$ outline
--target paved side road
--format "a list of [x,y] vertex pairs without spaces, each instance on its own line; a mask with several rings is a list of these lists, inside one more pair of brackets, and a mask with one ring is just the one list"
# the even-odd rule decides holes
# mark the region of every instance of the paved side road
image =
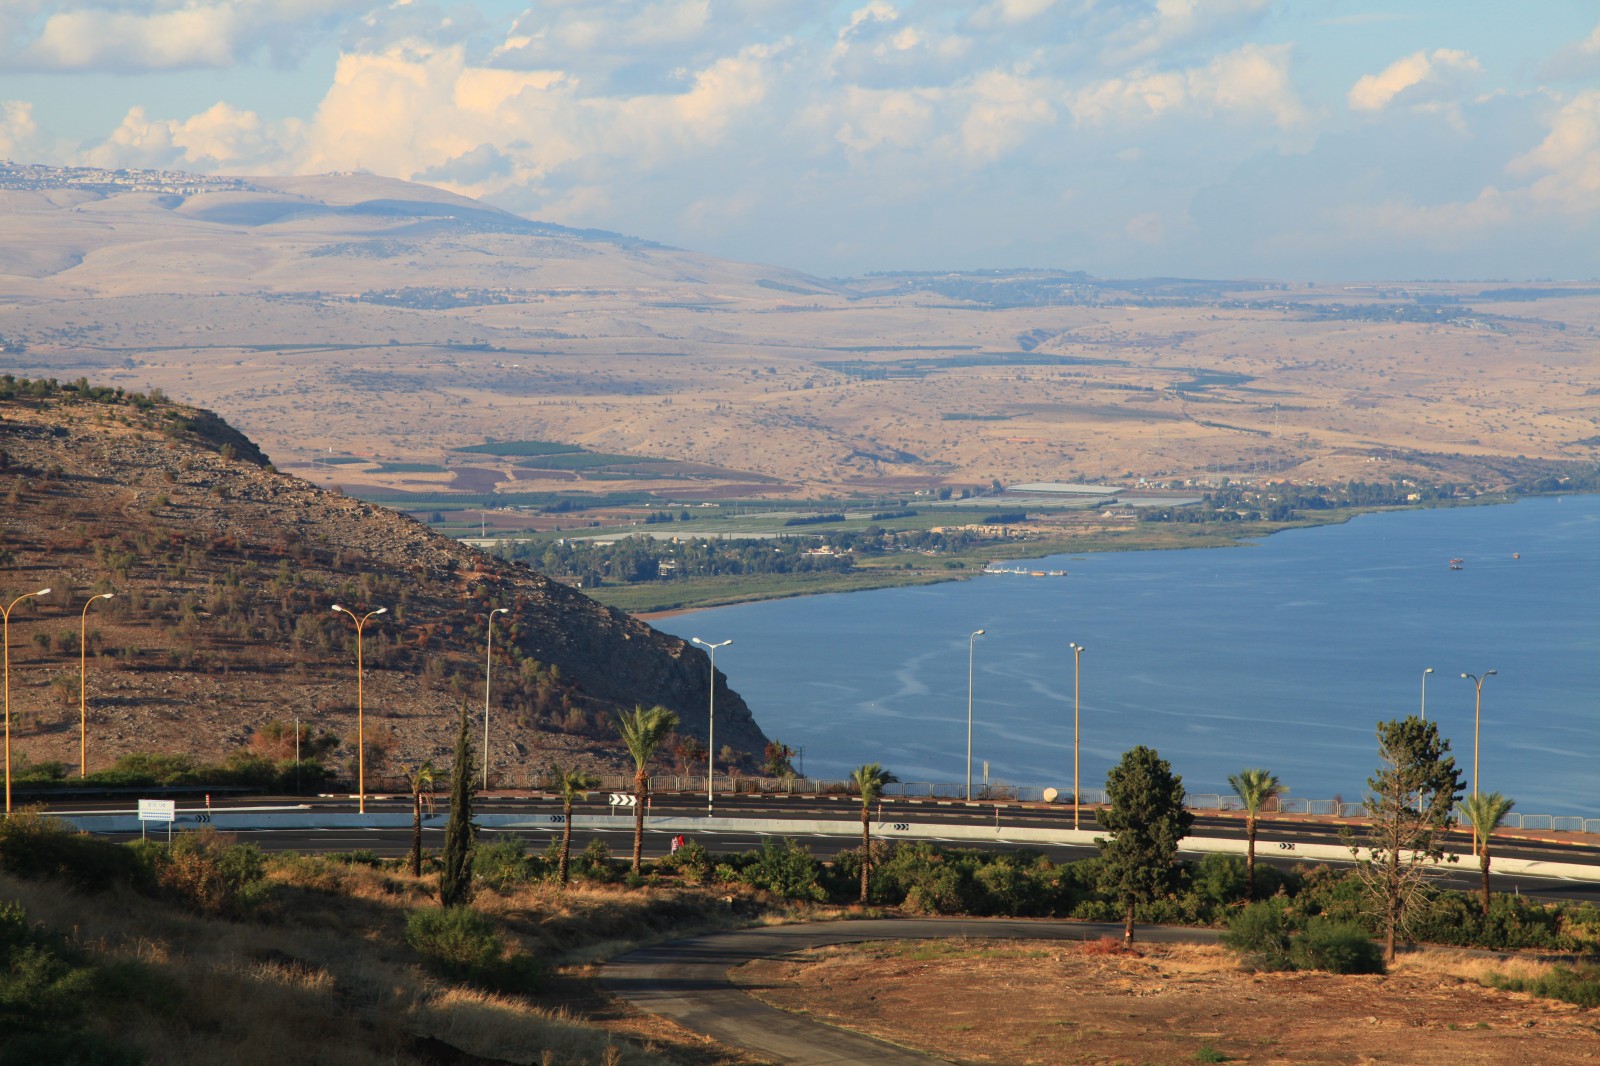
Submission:
[[[728,979],[729,968],[754,960],[821,946],[884,939],[926,939],[951,937],[1084,940],[1123,936],[1121,924],[1015,919],[869,919],[759,928],[703,935],[642,949],[615,959],[604,967],[600,978],[608,988],[640,1009],[671,1019],[689,1029],[774,1062],[799,1066],[840,1066],[869,1063],[893,1066],[923,1066],[943,1060],[767,1006],[733,986]],[[1219,933],[1209,930],[1138,926],[1137,938],[1154,942],[1215,942]]]

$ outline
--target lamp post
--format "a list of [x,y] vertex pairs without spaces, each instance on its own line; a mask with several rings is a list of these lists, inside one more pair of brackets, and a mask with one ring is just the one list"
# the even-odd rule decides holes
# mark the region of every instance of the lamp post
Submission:
[[1477,798],[1478,792],[1479,760],[1479,725],[1481,717],[1481,696],[1483,684],[1489,677],[1497,674],[1496,670],[1491,669],[1485,672],[1482,677],[1464,672],[1459,676],[1473,681],[1475,685],[1474,744],[1473,767],[1473,797]]
[[484,720],[484,741],[483,786],[487,791],[489,779],[489,747],[490,693],[492,658],[492,639],[494,615],[501,613],[509,613],[509,608],[497,608],[490,611],[486,625],[487,630]]
[[1423,722],[1426,722],[1426,684],[1427,676],[1434,672],[1434,668],[1428,667],[1423,670],[1421,677],[1421,710],[1420,717]]
[[707,648],[710,660],[710,675],[708,721],[708,780],[707,784],[708,806],[708,815],[713,812],[714,802],[714,713],[715,669],[714,658],[716,649],[733,644],[732,639],[713,644],[693,636],[692,642]]
[[4,646],[4,748],[5,770],[5,812],[9,816],[12,807],[11,770],[9,692],[9,617],[11,612],[22,600],[45,595],[53,591],[47,587],[36,592],[19,596],[0,612],[0,640]]
[[387,611],[387,607],[380,607],[362,616],[358,616],[353,612],[335,603],[331,609],[335,612],[341,612],[351,617],[356,627],[357,638],[358,666],[358,812],[364,814],[365,810],[364,766],[365,755],[364,734],[363,650],[363,631],[368,620]]
[[81,616],[80,633],[80,777],[86,777],[86,754],[87,750],[86,711],[86,618],[89,607],[97,600],[110,600],[114,594],[106,593],[91,597],[84,605]]
[[1080,718],[1080,692],[1081,656],[1086,647],[1073,642],[1068,644],[1074,653],[1074,763],[1073,767],[1074,799],[1074,830],[1079,829],[1079,813],[1081,806],[1081,796],[1079,788]]
[[980,628],[969,635],[969,683],[968,687],[967,728],[966,783],[965,799],[971,801],[972,775],[972,737],[973,715],[973,669],[975,641],[977,637],[985,634],[985,630]]

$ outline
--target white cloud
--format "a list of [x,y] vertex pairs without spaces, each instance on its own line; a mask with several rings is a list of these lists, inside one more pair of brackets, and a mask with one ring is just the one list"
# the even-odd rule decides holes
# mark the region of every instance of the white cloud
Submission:
[[84,153],[83,161],[93,165],[111,167],[178,167],[206,172],[256,173],[283,169],[285,158],[284,142],[294,140],[298,122],[268,129],[254,112],[240,111],[222,102],[183,121],[150,119],[143,107],[131,107],[116,130],[105,141]]
[[33,115],[33,105],[27,101],[9,100],[0,102],[0,159],[25,160],[31,158],[39,139],[39,131]]
[[341,11],[356,7],[361,0],[191,0],[185,3],[133,4],[134,10],[105,10],[102,6],[77,4],[48,14],[32,39],[18,49],[19,36],[11,38],[19,68],[64,71],[138,71],[228,67],[265,46],[285,55],[304,45],[305,36],[330,22]]
[[1600,78],[1600,24],[1582,40],[1561,48],[1541,67],[1540,76],[1547,80],[1575,80]]
[[1056,5],[1056,0],[992,0],[973,15],[972,24],[976,28],[1011,27],[1032,21]]
[[1067,104],[1075,120],[1084,126],[1155,119],[1177,111],[1203,114],[1266,115],[1279,127],[1288,128],[1303,122],[1308,115],[1296,92],[1288,71],[1289,51],[1287,46],[1246,46],[1214,58],[1205,65],[1182,70],[1136,71],[1125,77],[1107,79],[1084,86],[1072,93]]
[[1349,90],[1347,100],[1351,109],[1361,111],[1379,111],[1391,105],[1429,105],[1456,100],[1464,93],[1467,85],[1484,71],[1476,57],[1460,50],[1438,49],[1430,53],[1421,51],[1396,61],[1376,75],[1364,75]]
[[1047,98],[1044,81],[992,70],[975,79],[968,94],[970,101],[961,124],[961,143],[965,157],[976,162],[992,162],[1024,142],[1036,128],[1053,124],[1057,114]]
[[1568,103],[1553,117],[1550,133],[1537,147],[1512,161],[1507,170],[1514,175],[1541,175],[1529,186],[1528,193],[1538,205],[1594,219],[1600,218],[1600,90],[1588,90]]
[[1257,22],[1272,5],[1272,0],[1158,0],[1149,14],[1113,31],[1106,58],[1114,65],[1128,65],[1146,60],[1153,56],[1211,42],[1235,33]]

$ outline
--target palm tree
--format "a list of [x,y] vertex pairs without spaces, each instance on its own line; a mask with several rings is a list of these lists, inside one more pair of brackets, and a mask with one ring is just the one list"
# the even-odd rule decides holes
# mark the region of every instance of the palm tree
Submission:
[[412,876],[421,877],[422,841],[422,815],[425,801],[431,815],[433,804],[433,788],[438,771],[430,759],[416,768],[408,768],[405,772],[413,797],[413,813],[412,844],[409,860]]
[[563,802],[564,826],[558,872],[559,883],[564,886],[568,883],[570,849],[572,828],[572,812],[575,801],[601,784],[598,777],[584,770],[564,768],[558,765],[553,768],[555,787]]
[[865,905],[868,901],[871,848],[869,809],[880,798],[885,785],[899,780],[895,775],[883,769],[879,763],[874,762],[859,767],[851,772],[851,779],[860,793],[862,806],[861,902]]
[[635,874],[641,869],[643,825],[648,787],[647,765],[668,736],[679,725],[679,717],[672,711],[659,705],[646,709],[637,704],[630,714],[619,714],[616,723],[617,730],[629,754],[636,763],[635,786],[635,826],[632,869]]
[[1246,872],[1247,888],[1246,899],[1253,898],[1253,882],[1257,825],[1257,817],[1262,806],[1268,801],[1289,791],[1268,769],[1243,769],[1228,779],[1231,786],[1242,801],[1246,814],[1247,850],[1247,863]]
[[1494,830],[1499,827],[1514,805],[1514,801],[1496,792],[1470,796],[1463,800],[1459,806],[1464,816],[1473,827],[1476,847],[1479,856],[1483,891],[1482,913],[1487,917],[1490,907],[1490,855],[1489,840]]

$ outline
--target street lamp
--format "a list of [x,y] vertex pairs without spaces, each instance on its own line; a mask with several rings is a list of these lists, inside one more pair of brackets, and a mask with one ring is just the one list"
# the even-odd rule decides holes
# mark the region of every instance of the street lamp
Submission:
[[86,729],[86,618],[89,607],[97,600],[110,600],[114,594],[106,593],[91,597],[85,604],[82,611],[80,630],[80,777],[86,777],[86,754],[87,748]]
[[1428,667],[1422,672],[1421,681],[1421,710],[1420,717],[1423,722],[1426,722],[1426,684],[1427,676],[1434,672],[1434,668]]
[[331,609],[335,612],[341,612],[351,617],[356,626],[358,659],[358,812],[364,814],[365,810],[364,759],[365,755],[364,734],[363,651],[363,632],[365,624],[374,616],[386,613],[387,607],[378,608],[362,616],[358,616],[353,612],[335,603]]
[[733,644],[732,639],[713,644],[694,636],[691,641],[708,649],[710,660],[710,687],[708,717],[708,780],[707,784],[708,802],[708,815],[713,812],[714,798],[713,784],[714,780],[714,695],[716,674],[714,661],[715,649]]
[[976,637],[986,634],[985,630],[980,628],[969,635],[969,675],[967,721],[966,798],[970,802],[972,783],[972,735],[973,713],[973,658]]
[[53,591],[48,587],[35,592],[17,597],[0,614],[0,639],[4,645],[4,747],[5,769],[5,809],[8,816],[11,812],[11,770],[9,692],[9,617],[12,610],[24,599],[43,596]]
[[487,631],[484,728],[483,788],[487,791],[489,778],[489,731],[490,709],[490,693],[492,650],[493,618],[496,614],[509,612],[509,608],[497,608],[490,611],[486,625]]
[[1079,813],[1081,806],[1081,795],[1079,789],[1080,717],[1079,713],[1080,705],[1080,692],[1081,654],[1086,650],[1084,646],[1072,642],[1068,644],[1074,653],[1074,772],[1073,776],[1074,788],[1074,830],[1079,829]]
[[1476,798],[1478,794],[1479,758],[1479,726],[1481,714],[1481,694],[1483,685],[1488,677],[1496,675],[1497,671],[1492,669],[1485,672],[1481,678],[1475,675],[1463,672],[1460,677],[1474,681],[1475,687],[1474,746],[1473,767],[1473,797]]

